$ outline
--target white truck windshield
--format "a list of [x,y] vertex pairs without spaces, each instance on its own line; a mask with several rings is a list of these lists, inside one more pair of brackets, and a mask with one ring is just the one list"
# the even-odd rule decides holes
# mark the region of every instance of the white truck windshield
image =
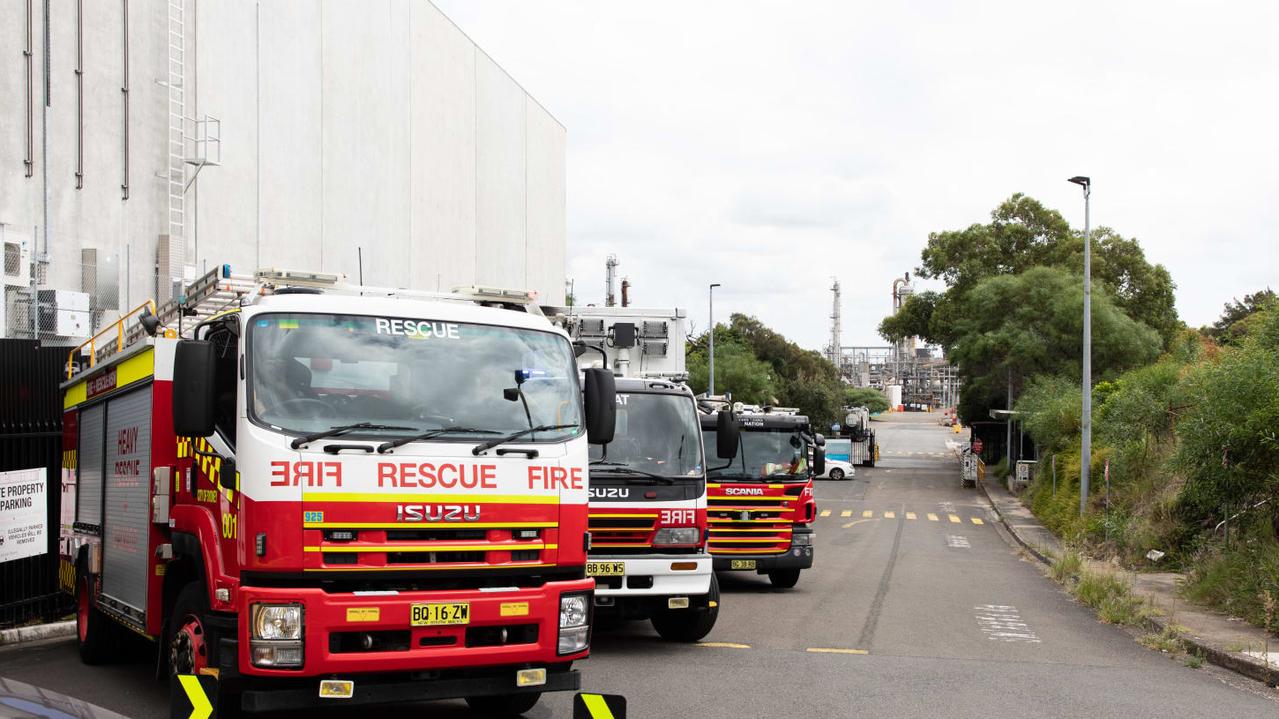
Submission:
[[699,427],[694,403],[687,396],[653,393],[618,393],[614,440],[606,446],[590,445],[591,471],[606,475],[611,468],[631,469],[667,477],[701,477],[703,464]]
[[[535,433],[521,441],[558,441],[581,432],[580,391],[571,345],[564,337],[548,332],[455,322],[367,316],[320,314],[264,314],[252,318],[248,335],[249,411],[252,419],[290,432],[308,433],[359,422],[403,428],[367,430],[368,434],[395,436],[437,428],[462,427],[502,434],[542,425],[572,425],[562,429]],[[440,439],[462,439],[447,435]]]
[[[781,481],[807,479],[808,465],[808,447],[798,432],[790,429],[743,428],[740,433],[740,442],[737,454],[729,464],[727,460],[712,461],[708,471],[708,479],[768,479]],[[708,456],[713,456],[716,448],[716,430],[707,428],[702,434]]]

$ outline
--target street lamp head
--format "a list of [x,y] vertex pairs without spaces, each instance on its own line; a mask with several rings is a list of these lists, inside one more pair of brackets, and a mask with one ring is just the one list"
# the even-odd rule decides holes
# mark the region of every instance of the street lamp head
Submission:
[[1069,179],[1068,181],[1072,183],[1077,184],[1087,189],[1090,185],[1090,178],[1085,176],[1076,176]]
[[721,285],[720,283],[713,283],[708,286],[712,289],[718,287],[722,286]]

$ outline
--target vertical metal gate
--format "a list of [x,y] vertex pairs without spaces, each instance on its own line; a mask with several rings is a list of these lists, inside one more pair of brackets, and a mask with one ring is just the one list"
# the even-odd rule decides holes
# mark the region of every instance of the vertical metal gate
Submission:
[[31,620],[53,618],[70,610],[70,601],[58,592],[58,547],[61,488],[62,404],[59,382],[63,378],[68,348],[44,347],[32,340],[0,339],[0,471],[46,467],[47,524],[48,545],[46,554],[0,563],[0,627],[24,623]]

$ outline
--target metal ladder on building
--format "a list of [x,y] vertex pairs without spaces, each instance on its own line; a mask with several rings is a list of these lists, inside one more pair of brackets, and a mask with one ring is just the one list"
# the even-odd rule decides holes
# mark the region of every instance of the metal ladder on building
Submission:
[[[184,201],[185,183],[185,95],[184,91],[185,43],[184,0],[168,0],[168,142],[167,186],[168,190],[168,224],[170,237],[184,239],[185,205]],[[177,242],[177,247],[184,247],[183,242]],[[180,270],[182,260],[176,264]],[[163,268],[166,273],[171,269]]]

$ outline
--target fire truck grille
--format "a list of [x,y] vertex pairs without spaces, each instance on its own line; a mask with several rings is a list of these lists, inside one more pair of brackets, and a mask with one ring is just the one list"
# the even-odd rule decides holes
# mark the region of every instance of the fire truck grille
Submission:
[[631,517],[594,515],[589,517],[588,526],[591,535],[593,548],[602,549],[644,549],[652,546],[651,542],[657,519],[656,515],[644,514]]
[[794,511],[790,497],[748,498],[711,495],[708,499],[709,548],[712,555],[753,554],[777,554],[786,552],[790,548]]
[[321,568],[373,570],[381,568],[409,569],[415,567],[438,569],[456,568],[460,570],[499,567],[553,564],[556,532],[553,524],[542,526],[519,525],[510,527],[476,528],[362,529],[337,533],[327,531],[308,534],[308,544],[315,541],[319,546],[306,546],[306,552],[320,554]]

